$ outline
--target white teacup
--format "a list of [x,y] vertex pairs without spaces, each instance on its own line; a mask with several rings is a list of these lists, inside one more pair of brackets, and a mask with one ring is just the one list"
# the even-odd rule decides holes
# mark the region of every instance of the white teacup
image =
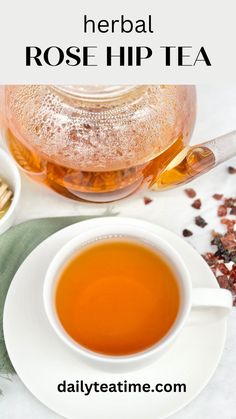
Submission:
[[[65,343],[67,347],[73,349],[78,355],[100,367],[113,367],[119,371],[132,369],[146,364],[159,357],[167,351],[180,334],[188,319],[191,308],[197,307],[214,308],[221,310],[221,315],[227,315],[232,307],[232,296],[230,292],[226,290],[218,288],[193,288],[190,274],[183,259],[173,247],[165,240],[152,232],[152,224],[137,219],[134,226],[129,218],[114,217],[105,217],[94,220],[94,226],[70,241],[56,254],[49,267],[46,274],[43,294],[45,310],[49,321],[54,330],[61,340]],[[90,351],[73,340],[67,333],[62,326],[58,318],[55,306],[55,290],[60,273],[65,265],[79,249],[97,241],[108,238],[116,238],[118,237],[131,238],[139,241],[149,246],[164,256],[174,268],[179,285],[181,296],[181,300],[179,312],[174,323],[166,335],[158,342],[153,346],[144,351],[126,356],[114,356],[104,355]]]

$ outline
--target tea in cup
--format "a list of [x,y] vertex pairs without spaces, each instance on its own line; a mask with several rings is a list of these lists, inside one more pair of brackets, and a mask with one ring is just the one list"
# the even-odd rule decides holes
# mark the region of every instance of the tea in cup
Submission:
[[232,304],[232,296],[227,290],[217,289],[192,289],[191,277],[183,259],[169,243],[152,232],[152,224],[137,220],[134,226],[129,219],[121,218],[113,219],[109,218],[94,220],[95,226],[72,240],[61,249],[53,260],[47,272],[44,287],[44,304],[49,321],[59,337],[79,354],[102,365],[138,366],[159,356],[169,348],[184,327],[192,305],[218,307],[228,312]]

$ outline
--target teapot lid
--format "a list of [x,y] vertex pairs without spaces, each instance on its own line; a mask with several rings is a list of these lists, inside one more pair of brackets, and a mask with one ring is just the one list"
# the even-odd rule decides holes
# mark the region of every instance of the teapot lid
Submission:
[[67,94],[83,99],[96,101],[97,100],[111,100],[115,98],[131,92],[138,86],[134,85],[54,85],[55,89],[62,92],[62,93]]

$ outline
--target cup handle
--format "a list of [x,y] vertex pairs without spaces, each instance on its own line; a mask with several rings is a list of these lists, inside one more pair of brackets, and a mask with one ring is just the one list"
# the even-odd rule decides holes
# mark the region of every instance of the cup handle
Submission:
[[231,292],[225,289],[219,288],[194,288],[192,294],[192,308],[217,308],[222,309],[225,315],[229,314],[232,308],[232,296]]

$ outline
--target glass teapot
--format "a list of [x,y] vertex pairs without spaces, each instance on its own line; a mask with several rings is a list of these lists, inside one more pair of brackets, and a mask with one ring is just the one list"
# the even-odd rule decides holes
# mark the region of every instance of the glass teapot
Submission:
[[23,170],[34,179],[44,183],[63,195],[74,199],[95,202],[109,202],[129,196],[144,187],[161,190],[184,183],[205,172],[220,162],[234,155],[236,151],[236,134],[232,133],[214,140],[192,147],[188,145],[194,124],[196,111],[196,92],[193,86],[174,85],[110,86],[17,85],[5,87],[4,98],[6,133],[9,148],[14,157]]

